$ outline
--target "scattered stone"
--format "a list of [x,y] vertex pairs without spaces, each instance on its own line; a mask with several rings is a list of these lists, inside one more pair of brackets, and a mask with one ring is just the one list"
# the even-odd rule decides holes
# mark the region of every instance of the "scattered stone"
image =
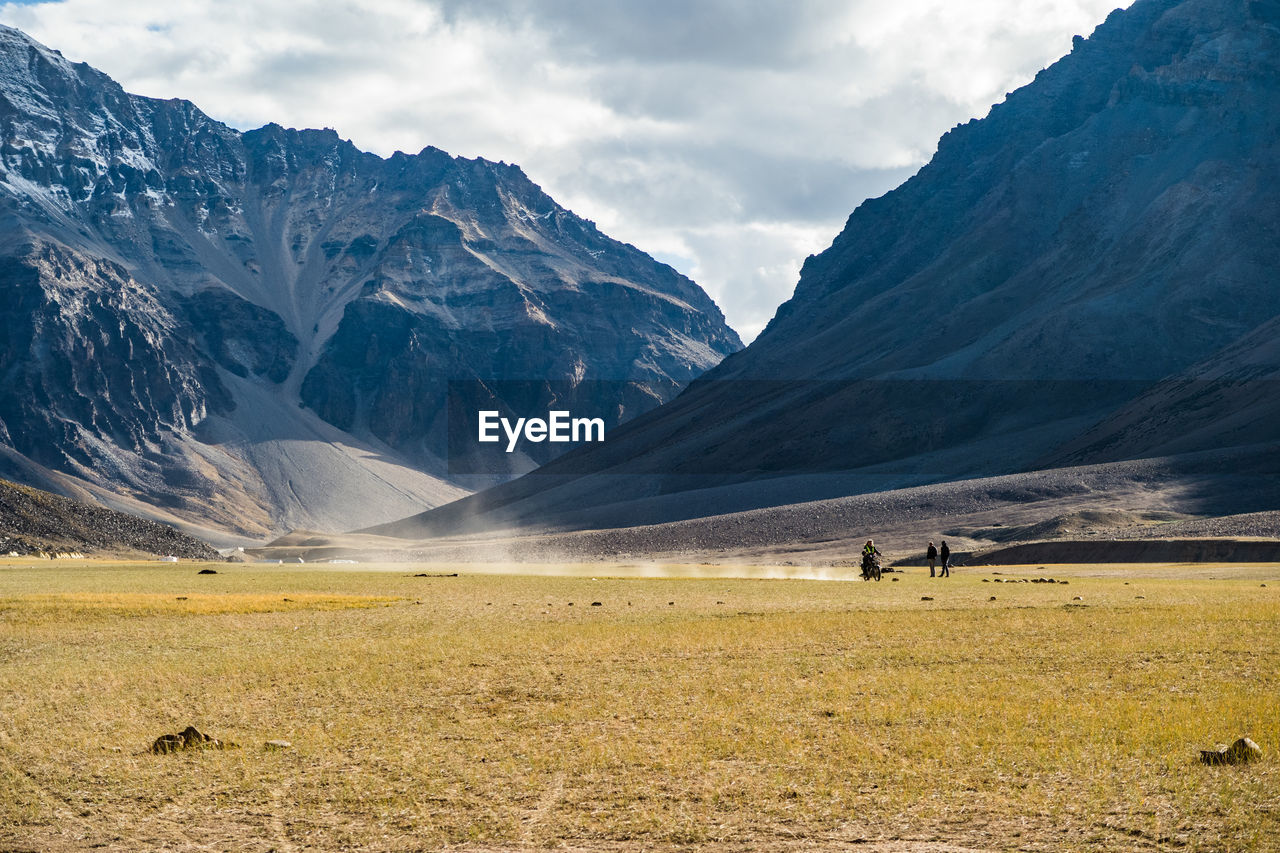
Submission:
[[184,601],[188,600],[188,596],[180,596],[175,599],[179,601]]
[[1068,585],[1069,583],[1070,582],[1064,580],[1062,581],[1058,581],[1059,585]]
[[890,579],[893,582],[898,582],[900,579],[896,577]]
[[277,751],[286,750],[292,748],[292,743],[287,740],[281,740],[269,740],[264,743],[264,749],[271,751]]
[[669,606],[674,606],[675,602],[674,601],[670,601],[669,604]]
[[1220,746],[1213,750],[1201,750],[1201,763],[1212,765],[1228,764],[1233,765],[1258,760],[1263,757],[1263,750],[1249,738],[1241,737],[1230,746]]
[[718,605],[723,605],[724,603],[723,601],[719,600],[717,600],[716,603]]
[[224,742],[201,732],[193,726],[189,726],[178,734],[165,734],[156,739],[152,746],[150,751],[155,754],[166,754],[178,751],[197,749],[220,749],[238,748],[237,744],[230,742]]
[[986,578],[983,578],[981,582],[988,583],[990,582],[990,579]]
[[1134,597],[1139,600],[1144,600],[1145,598],[1145,596],[1141,595]]
[[934,601],[933,597],[927,596],[922,596],[921,600],[924,601]]
[[1082,601],[1082,597],[1080,596],[1074,596],[1072,600],[1075,601]]
[[440,574],[422,573],[418,573],[411,576],[417,578],[443,578],[458,577],[458,573]]
[[992,595],[994,596],[990,596],[989,601],[995,601],[997,600],[996,596]]
[[[592,608],[593,607],[598,607],[602,606],[602,602],[596,601],[595,601],[591,603]],[[721,602],[716,602],[719,603],[723,603]]]
[[218,573],[215,569],[206,568],[198,571],[197,574],[202,575],[214,575]]
[[1259,587],[1265,588],[1267,585],[1265,583],[1263,583],[1259,585],[1261,586]]

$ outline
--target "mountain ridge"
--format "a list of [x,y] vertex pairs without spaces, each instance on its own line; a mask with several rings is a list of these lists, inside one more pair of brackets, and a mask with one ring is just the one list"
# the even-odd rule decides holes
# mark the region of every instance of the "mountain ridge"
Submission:
[[[332,130],[289,130],[275,124],[241,133],[207,116],[190,102],[132,97],[106,76],[4,27],[0,32],[0,254],[12,296],[0,345],[0,375],[24,393],[0,406],[0,438],[9,445],[4,471],[58,489],[68,474],[95,490],[193,522],[259,536],[294,527],[326,529],[464,495],[471,483],[452,475],[444,401],[449,380],[529,380],[534,398],[553,396],[541,383],[561,381],[580,391],[571,401],[619,422],[666,399],[741,343],[711,299],[693,282],[558,205],[515,165],[452,157],[433,147],[383,158],[359,150]],[[512,460],[508,475],[550,458],[545,445]]]
[[[805,261],[795,293],[755,341],[696,380],[676,400],[621,427],[603,447],[576,450],[531,475],[418,517],[422,531],[457,525],[553,525],[595,506],[615,524],[628,507],[662,502],[666,509],[645,515],[651,524],[681,516],[677,496],[688,495],[710,513],[1063,466],[1276,442],[1266,394],[1230,397],[1250,409],[1233,413],[1234,427],[1207,414],[1186,437],[1167,407],[1188,407],[1176,387],[1217,377],[1258,378],[1280,366],[1263,343],[1280,306],[1274,275],[1280,259],[1280,4],[1229,0],[1140,0],[1110,16],[1068,54],[979,118],[944,134],[934,158],[899,188],[858,206],[828,250]],[[1148,416],[1158,411],[1161,428],[1143,437],[1130,428]],[[414,521],[376,527],[411,535]]]

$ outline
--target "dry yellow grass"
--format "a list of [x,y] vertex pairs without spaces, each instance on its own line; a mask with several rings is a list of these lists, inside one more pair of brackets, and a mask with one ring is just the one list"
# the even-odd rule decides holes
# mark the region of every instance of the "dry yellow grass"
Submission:
[[[830,849],[864,839],[938,840],[992,850],[1280,850],[1280,567],[1220,568],[1213,579],[1180,568],[1001,570],[1066,577],[1071,584],[995,584],[989,572],[934,582],[917,572],[881,584],[764,580],[496,576],[410,578],[456,568],[399,566],[387,571],[317,571],[306,567],[218,566],[218,576],[195,577],[196,565],[0,565],[0,848],[34,849],[429,850],[444,846],[663,849],[671,847]],[[160,756],[144,752],[154,737],[189,724],[244,745],[241,750]],[[1248,733],[1268,751],[1261,764],[1213,769],[1194,763],[1198,749]],[[265,753],[263,740],[289,738],[294,750]]]
[[200,615],[309,610],[329,610],[358,607],[387,606],[398,599],[385,596],[349,595],[330,595],[310,593],[274,594],[221,594],[191,593],[184,595],[153,593],[57,593],[20,595],[0,601],[0,606],[11,619],[64,621],[94,614],[135,617],[171,614]]

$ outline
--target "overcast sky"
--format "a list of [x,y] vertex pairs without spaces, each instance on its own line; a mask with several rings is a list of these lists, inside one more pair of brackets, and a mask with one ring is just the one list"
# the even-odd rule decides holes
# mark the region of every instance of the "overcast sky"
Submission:
[[558,202],[689,275],[710,292],[745,341],[754,337],[793,290],[801,261],[828,245],[862,199],[889,191],[929,159],[942,132],[987,110],[1069,49],[1072,34],[1088,35],[1119,0],[583,0],[60,0],[53,2],[0,3],[0,21],[22,29],[74,61],[87,61],[139,95],[192,100],[209,115],[244,130],[273,121],[292,127],[331,127],[360,147],[383,155],[434,145],[456,155],[517,163]]

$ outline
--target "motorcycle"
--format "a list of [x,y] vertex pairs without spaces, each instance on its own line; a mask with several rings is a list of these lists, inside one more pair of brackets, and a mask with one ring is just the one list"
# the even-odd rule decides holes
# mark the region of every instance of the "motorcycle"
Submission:
[[865,581],[873,580],[880,581],[882,576],[882,568],[879,553],[864,554],[862,561],[862,579]]

